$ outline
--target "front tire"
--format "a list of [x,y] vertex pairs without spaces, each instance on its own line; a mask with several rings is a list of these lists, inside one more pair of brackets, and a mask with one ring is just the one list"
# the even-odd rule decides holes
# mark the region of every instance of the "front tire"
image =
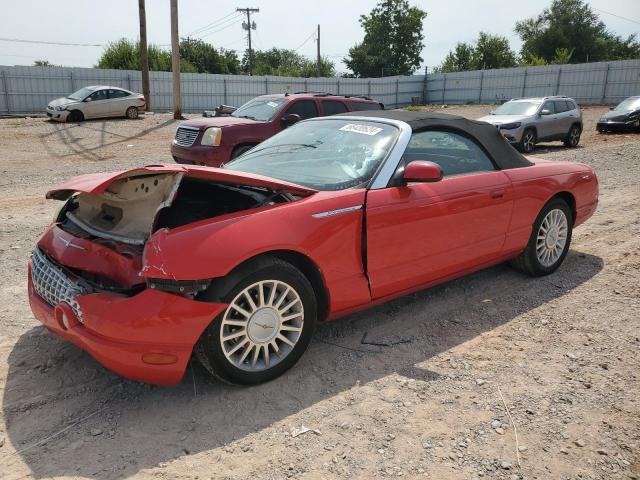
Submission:
[[139,117],[139,113],[137,107],[133,107],[133,106],[127,109],[125,113],[126,118],[131,119],[136,119]]
[[540,276],[547,275],[555,271],[563,262],[568,252],[570,246],[572,235],[573,218],[572,211],[564,200],[560,198],[554,198],[546,204],[539,214],[534,223],[530,239],[525,249],[517,258],[512,261],[512,265],[522,271],[532,276]]
[[84,114],[79,110],[72,110],[69,114],[67,118],[67,121],[71,123],[78,123],[83,121],[84,119]]
[[520,141],[517,146],[519,150],[523,153],[528,154],[534,152],[535,146],[537,139],[536,132],[532,129],[526,129]]
[[308,279],[294,266],[277,258],[265,257],[243,266],[202,295],[205,300],[228,303],[228,307],[207,328],[195,348],[196,355],[206,369],[215,376],[226,382],[238,384],[259,384],[278,377],[295,364],[307,348],[312,336],[317,316],[317,304],[313,288]]
[[577,125],[573,125],[568,132],[567,136],[563,142],[566,147],[573,148],[577,147],[579,143],[581,134],[581,128]]

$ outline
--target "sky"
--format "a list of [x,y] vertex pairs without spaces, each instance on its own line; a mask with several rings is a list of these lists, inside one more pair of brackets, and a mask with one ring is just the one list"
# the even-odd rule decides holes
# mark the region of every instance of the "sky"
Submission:
[[[199,37],[217,47],[237,50],[240,54],[246,47],[246,33],[241,26],[243,18],[235,12],[236,7],[260,8],[259,12],[252,15],[257,27],[252,36],[254,48],[262,50],[273,47],[295,49],[302,54],[315,59],[315,32],[317,25],[321,24],[321,53],[333,60],[339,73],[348,70],[342,62],[350,47],[362,40],[364,33],[358,21],[360,15],[368,13],[376,4],[376,0],[252,0],[247,3],[225,0],[179,0],[179,36]],[[106,3],[89,0],[0,0],[0,38],[38,41],[103,45],[123,37],[137,40],[139,33],[137,0],[110,0]],[[521,43],[512,30],[516,21],[536,15],[550,4],[552,0],[522,0],[517,2],[502,0],[410,0],[411,4],[429,12],[423,26],[425,47],[422,53],[423,61],[420,71],[439,65],[457,42],[472,42],[480,31],[506,36],[517,52]],[[45,59],[57,65],[83,67],[93,67],[103,50],[103,46],[69,46],[22,43],[0,40],[0,65],[31,65],[37,59]],[[640,0],[590,0],[590,4],[612,32],[623,37],[640,31]],[[146,0],[148,42],[160,45],[170,45],[170,13],[169,0]],[[636,22],[618,18],[625,17]]]

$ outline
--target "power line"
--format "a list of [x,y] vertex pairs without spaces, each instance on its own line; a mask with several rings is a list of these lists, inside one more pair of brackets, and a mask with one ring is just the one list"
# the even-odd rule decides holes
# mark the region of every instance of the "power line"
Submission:
[[51,45],[68,46],[91,47],[104,47],[104,44],[72,43],[58,42],[44,41],[28,40],[24,39],[6,38],[0,38],[0,41],[21,43],[36,44]]
[[[196,38],[210,35],[222,30],[223,30],[232,25],[235,25],[237,21],[241,18],[241,15],[235,15],[213,26],[199,31],[194,35]],[[192,34],[188,35],[192,37]]]
[[626,20],[633,23],[638,24],[640,25],[640,21],[629,18],[622,16],[606,11],[599,9],[595,7],[591,7],[594,9],[600,12],[616,17],[620,19]]
[[234,22],[231,23],[217,30],[199,36],[200,39],[213,35],[229,28],[233,26],[237,25],[237,23],[238,19],[234,18]]
[[238,13],[234,11],[233,11],[228,14],[202,27],[196,29],[187,35],[187,36],[191,36],[195,34],[196,33],[200,32],[214,26],[219,23],[223,23],[224,20],[229,17]]
[[297,51],[303,46],[316,34],[316,30],[314,29],[310,35],[296,48],[295,47],[294,51]]

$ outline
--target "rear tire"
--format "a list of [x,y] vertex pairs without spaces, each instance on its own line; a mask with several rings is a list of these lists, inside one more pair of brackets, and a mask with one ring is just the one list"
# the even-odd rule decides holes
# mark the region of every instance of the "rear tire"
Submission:
[[528,129],[524,131],[521,141],[517,144],[517,148],[523,153],[527,154],[531,153],[535,150],[535,146],[537,139],[535,130],[531,129]]
[[570,129],[566,137],[563,142],[566,147],[573,148],[577,147],[579,143],[581,134],[581,129],[579,125],[573,125]]
[[130,107],[126,110],[125,114],[126,118],[131,119],[136,119],[139,117],[139,113],[137,107]]
[[238,157],[254,147],[255,145],[251,144],[253,145],[242,145],[235,147],[233,151],[232,152],[230,159],[234,159]]
[[211,322],[196,345],[194,352],[205,368],[216,377],[226,382],[238,384],[259,384],[278,377],[295,364],[307,348],[312,336],[317,316],[317,304],[313,288],[308,279],[293,265],[274,257],[263,257],[240,267],[202,294],[200,299],[215,302],[228,303],[228,308]]
[[547,275],[555,271],[563,262],[569,250],[572,236],[573,217],[571,209],[563,199],[556,197],[549,201],[540,212],[535,221],[529,241],[524,251],[511,262],[514,267],[532,276],[540,276]]
[[83,121],[84,119],[84,114],[79,110],[72,110],[69,114],[66,120],[70,123],[78,123]]

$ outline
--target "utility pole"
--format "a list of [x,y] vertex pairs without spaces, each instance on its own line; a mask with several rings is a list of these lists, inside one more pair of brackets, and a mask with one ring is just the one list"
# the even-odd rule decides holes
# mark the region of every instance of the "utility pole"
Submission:
[[171,46],[172,68],[173,98],[174,119],[178,120],[183,118],[181,111],[181,95],[180,72],[179,36],[178,33],[178,7],[177,0],[170,0],[171,20]]
[[320,43],[320,26],[318,23],[317,30],[317,76],[321,78],[321,64]]
[[255,30],[256,26],[255,22],[251,23],[250,14],[259,12],[259,9],[255,8],[237,8],[236,11],[246,13],[247,19],[246,23],[243,22],[242,28],[248,31],[248,36],[249,60],[249,75],[252,75],[253,57],[251,38],[251,29]]
[[150,98],[149,67],[147,45],[146,20],[145,0],[139,0],[139,14],[140,36],[140,57],[142,80],[142,86],[143,94],[145,99],[146,111],[150,111],[151,107]]

